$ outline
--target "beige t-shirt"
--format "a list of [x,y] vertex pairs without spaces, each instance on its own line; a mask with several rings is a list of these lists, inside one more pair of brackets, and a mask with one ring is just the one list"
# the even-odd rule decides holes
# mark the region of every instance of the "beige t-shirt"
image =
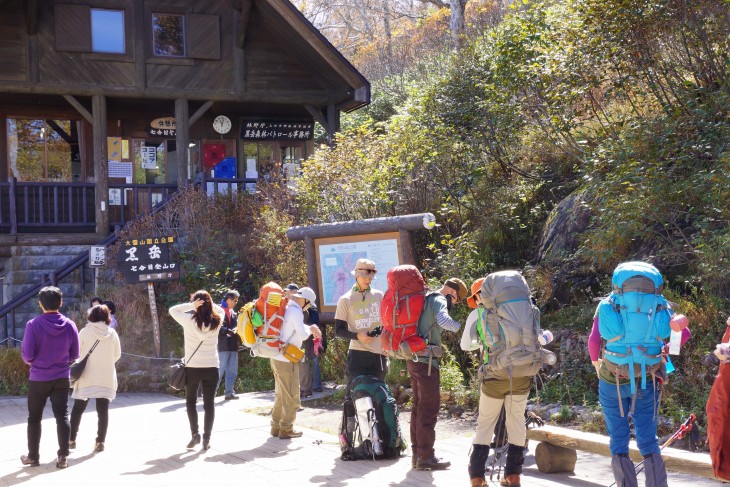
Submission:
[[[363,293],[358,291],[349,290],[339,298],[334,319],[347,322],[349,331],[354,333],[367,332],[381,325],[380,310],[380,305],[383,298],[383,293],[376,289],[371,288]],[[358,340],[350,340],[349,350],[355,350],[368,351],[379,354],[383,353],[380,337],[374,337],[373,341],[368,344],[363,343]]]

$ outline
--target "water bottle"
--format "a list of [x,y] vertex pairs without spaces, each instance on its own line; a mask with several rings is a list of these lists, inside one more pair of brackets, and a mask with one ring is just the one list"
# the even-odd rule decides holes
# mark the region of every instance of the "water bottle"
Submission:
[[538,341],[542,347],[552,342],[554,338],[552,332],[548,330],[543,330],[538,336]]
[[371,416],[370,420],[371,428],[371,435],[373,450],[376,456],[382,456],[383,452],[382,442],[379,437],[378,426],[377,420],[374,414],[374,410],[371,410]]

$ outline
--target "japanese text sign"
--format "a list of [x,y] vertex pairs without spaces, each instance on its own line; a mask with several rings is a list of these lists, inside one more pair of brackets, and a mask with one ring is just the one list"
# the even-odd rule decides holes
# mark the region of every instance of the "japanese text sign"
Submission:
[[152,238],[128,239],[123,241],[117,257],[117,271],[121,273],[128,284],[165,281],[179,279],[180,275],[179,264],[171,261],[169,249],[174,242],[174,237],[150,237]]

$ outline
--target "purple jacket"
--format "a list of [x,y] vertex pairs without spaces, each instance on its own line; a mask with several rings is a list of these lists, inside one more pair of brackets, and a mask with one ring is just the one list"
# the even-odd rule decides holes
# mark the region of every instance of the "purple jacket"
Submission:
[[79,340],[77,326],[73,321],[58,312],[41,314],[27,322],[22,347],[22,359],[30,365],[30,381],[47,381],[65,378],[69,378],[69,365],[79,357]]

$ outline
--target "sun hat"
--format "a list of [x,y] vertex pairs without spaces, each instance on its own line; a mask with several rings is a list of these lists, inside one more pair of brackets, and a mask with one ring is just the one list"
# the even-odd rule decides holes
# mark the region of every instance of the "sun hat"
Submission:
[[459,278],[448,278],[444,283],[444,285],[456,290],[460,301],[465,300],[469,294],[468,290],[465,283]]
[[374,276],[377,271],[376,263],[370,259],[362,258],[356,262],[354,269],[350,272],[353,276],[358,277],[356,276],[367,277]]
[[482,277],[473,282],[471,286],[471,295],[467,299],[467,305],[471,308],[477,308],[476,295],[481,292],[481,286],[485,279],[485,277]]
[[315,304],[316,298],[316,294],[311,288],[307,287],[303,287],[298,289],[297,293],[290,295],[293,297],[298,297],[303,298],[310,302],[310,303]]

